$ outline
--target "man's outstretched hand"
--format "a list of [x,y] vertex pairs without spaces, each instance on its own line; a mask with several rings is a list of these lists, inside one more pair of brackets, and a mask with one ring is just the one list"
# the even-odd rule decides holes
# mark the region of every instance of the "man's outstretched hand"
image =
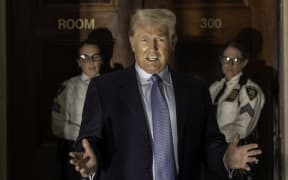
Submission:
[[79,172],[83,177],[87,177],[90,175],[91,175],[96,172],[97,165],[96,156],[87,139],[83,139],[82,141],[82,145],[84,149],[84,152],[70,152],[69,155],[71,157],[70,164],[74,165],[75,166],[75,170]]
[[263,152],[258,148],[258,144],[250,144],[239,146],[238,145],[240,138],[239,134],[235,134],[233,138],[233,141],[229,144],[224,157],[224,161],[228,169],[244,169],[248,171],[250,171],[250,168],[248,164],[246,163],[258,163],[258,159],[255,157]]

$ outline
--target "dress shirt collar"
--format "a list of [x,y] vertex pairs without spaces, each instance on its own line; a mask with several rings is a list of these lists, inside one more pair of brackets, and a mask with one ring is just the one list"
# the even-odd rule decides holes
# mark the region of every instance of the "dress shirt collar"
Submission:
[[[148,73],[143,70],[136,62],[135,64],[135,68],[139,78],[141,84],[143,84],[150,83],[151,77],[153,74]],[[169,85],[173,84],[171,82],[171,79],[169,69],[167,65],[162,71],[158,73],[159,77],[162,79],[165,84]]]

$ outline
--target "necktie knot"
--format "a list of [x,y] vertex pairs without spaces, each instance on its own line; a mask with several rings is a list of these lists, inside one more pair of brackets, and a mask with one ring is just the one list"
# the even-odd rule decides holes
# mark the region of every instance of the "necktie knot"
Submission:
[[162,81],[161,77],[157,74],[153,74],[151,77],[151,78],[153,82],[154,84],[154,82],[158,83]]
[[163,82],[161,78],[158,74],[153,74],[151,77],[152,82],[153,80],[153,84],[152,88],[156,88],[156,87],[158,88],[160,93],[162,96],[163,97],[165,97],[163,93],[164,93],[163,86],[162,82]]

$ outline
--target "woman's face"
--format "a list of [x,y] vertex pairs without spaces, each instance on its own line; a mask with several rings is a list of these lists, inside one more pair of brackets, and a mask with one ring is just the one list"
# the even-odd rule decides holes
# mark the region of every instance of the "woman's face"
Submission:
[[87,76],[92,77],[93,77],[100,73],[99,72],[102,64],[101,52],[97,45],[89,44],[84,44],[79,50],[79,55],[78,64],[81,69],[83,73],[85,73]]
[[248,61],[248,60],[243,58],[242,54],[237,48],[231,47],[227,47],[224,51],[221,58],[222,70],[222,71],[224,74],[226,79],[229,80],[231,79],[242,71],[242,70],[246,65]]

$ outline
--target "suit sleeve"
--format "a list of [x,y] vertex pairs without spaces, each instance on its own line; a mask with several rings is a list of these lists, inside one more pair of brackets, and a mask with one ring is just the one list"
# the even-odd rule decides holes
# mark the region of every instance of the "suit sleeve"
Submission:
[[206,143],[205,147],[206,151],[206,160],[208,167],[209,171],[210,171],[223,178],[224,179],[228,179],[228,174],[227,170],[224,165],[223,160],[224,154],[226,150],[227,146],[224,136],[220,133],[217,123],[216,118],[215,111],[212,106],[211,99],[211,97],[207,88],[205,86],[202,92],[204,92],[204,98],[206,113]]
[[88,139],[88,140],[96,155],[99,164],[101,167],[101,163],[99,163],[101,156],[100,150],[101,148],[101,144],[103,141],[103,137],[102,133],[103,129],[103,109],[101,105],[101,98],[99,94],[99,91],[97,87],[95,79],[90,81],[87,92],[82,116],[82,120],[79,135],[76,141],[75,146],[76,150],[80,151],[84,150],[83,149],[81,141],[84,138]]

